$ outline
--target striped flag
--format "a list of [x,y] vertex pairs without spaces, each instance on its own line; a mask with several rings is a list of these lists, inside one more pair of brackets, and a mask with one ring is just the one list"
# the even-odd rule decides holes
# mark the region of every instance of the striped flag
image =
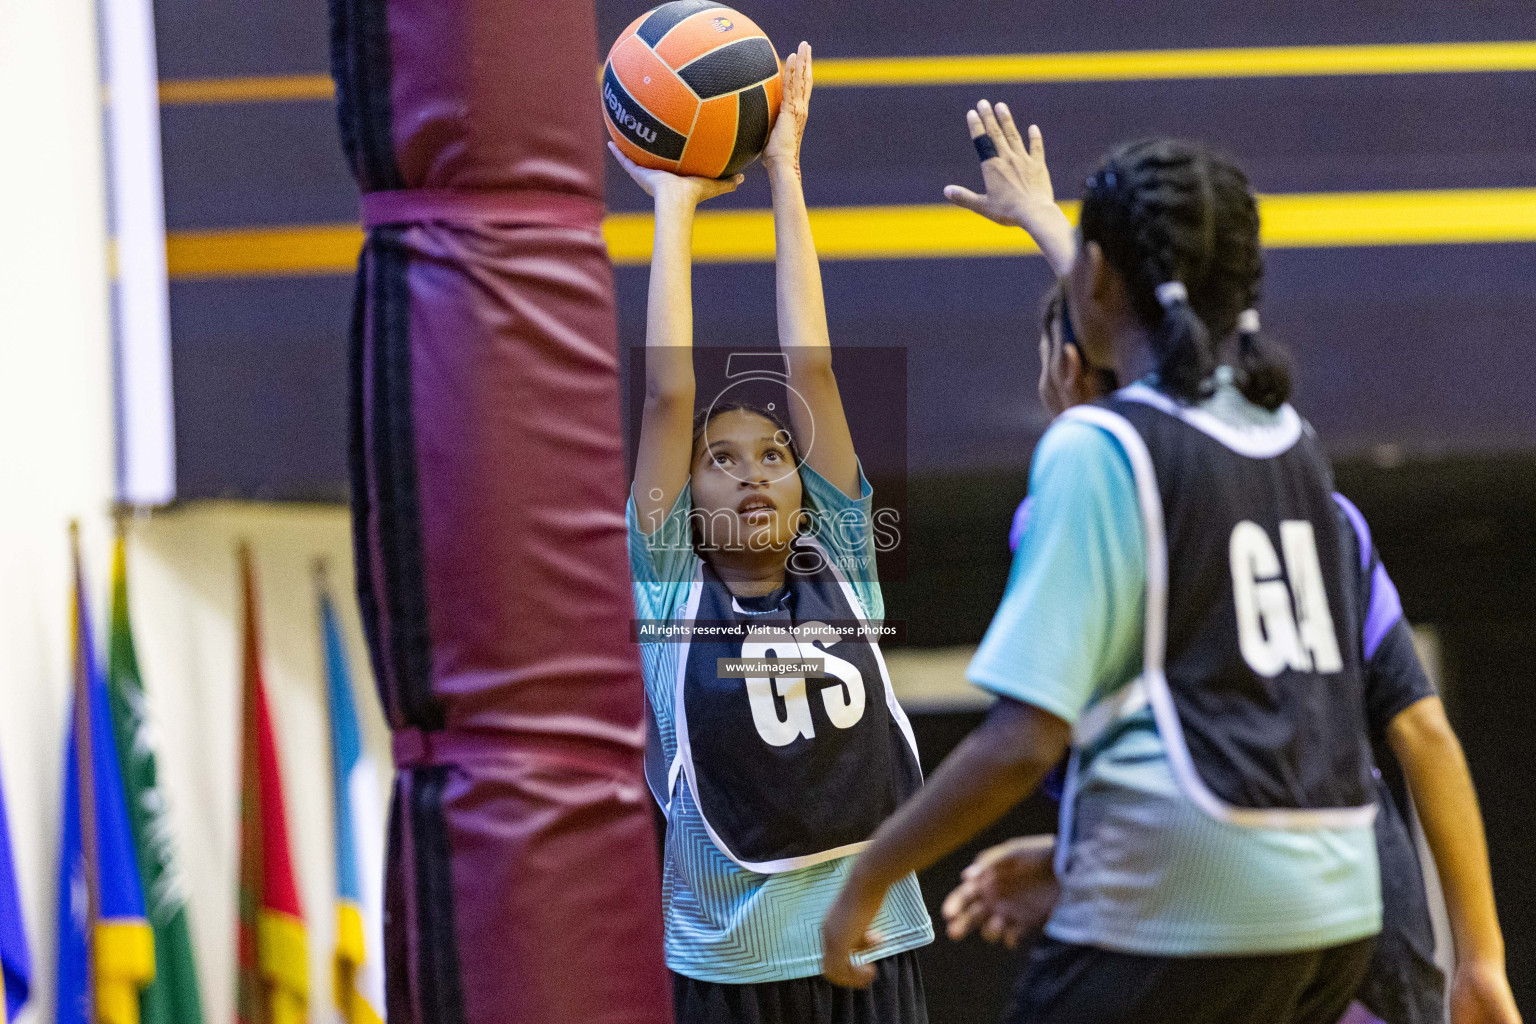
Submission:
[[75,585],[73,622],[74,666],[74,705],[65,761],[64,824],[60,860],[57,997],[57,1024],[138,1024],[140,991],[154,979],[155,963],[152,932],[147,921],[111,724],[107,688],[95,657],[78,542],[74,549]]
[[184,883],[175,861],[175,846],[167,801],[159,784],[154,734],[138,664],[129,615],[125,540],[120,531],[114,549],[108,677],[112,722],[146,908],[154,936],[156,969],[154,982],[143,990],[140,1004],[142,1024],[201,1024],[203,1019],[193,949],[188,924]]
[[307,935],[292,866],[279,764],[262,677],[256,615],[253,571],[248,549],[241,550],[245,632],[243,678],[242,775],[238,909],[238,969],[236,1013],[238,1024],[300,1024],[307,1020],[308,988]]
[[31,960],[21,910],[11,851],[3,791],[0,785],[0,980],[4,981],[0,995],[0,1022],[10,1022],[27,1000],[30,988]]
[[344,1024],[381,1024],[384,1018],[384,995],[382,957],[382,914],[383,822],[377,785],[377,767],[362,749],[347,658],[335,611],[321,576],[320,603],[330,713],[334,785],[337,909],[335,962],[336,998]]

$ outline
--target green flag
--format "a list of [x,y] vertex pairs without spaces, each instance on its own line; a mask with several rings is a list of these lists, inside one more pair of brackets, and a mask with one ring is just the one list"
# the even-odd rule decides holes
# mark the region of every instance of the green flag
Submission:
[[158,782],[153,735],[130,626],[126,573],[126,544],[119,534],[114,552],[108,684],[113,728],[148,918],[153,930],[156,970],[154,982],[141,991],[140,1024],[202,1024],[203,1018],[187,915],[184,882],[175,862],[173,836],[165,795]]

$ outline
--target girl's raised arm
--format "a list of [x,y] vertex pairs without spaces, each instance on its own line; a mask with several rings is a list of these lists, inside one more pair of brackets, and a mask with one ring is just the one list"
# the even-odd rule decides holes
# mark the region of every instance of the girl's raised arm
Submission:
[[780,345],[788,361],[790,385],[805,403],[791,397],[788,402],[791,425],[810,466],[850,497],[859,497],[858,464],[833,370],[821,275],[802,187],[799,158],[812,87],[811,45],[804,42],[785,61],[781,110],[763,157],[772,188],[776,244],[777,313]]
[[725,181],[683,176],[639,167],[610,142],[609,147],[620,164],[655,201],[655,231],[648,296],[646,344],[646,391],[632,493],[642,531],[648,535],[659,528],[690,477],[695,383],[692,362],[693,316],[691,293],[692,236],[695,207],[706,199],[733,191],[742,180],[741,174]]

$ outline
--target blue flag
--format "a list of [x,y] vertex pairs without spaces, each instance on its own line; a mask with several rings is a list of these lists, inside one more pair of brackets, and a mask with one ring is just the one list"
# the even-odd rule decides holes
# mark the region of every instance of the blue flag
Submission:
[[9,832],[2,785],[0,787],[0,972],[3,976],[3,998],[0,1002],[0,1020],[12,1021],[28,997],[31,971],[30,955],[23,923],[10,847]]
[[[74,634],[76,702],[66,745],[63,836],[60,857],[57,1024],[138,1024],[140,990],[154,978],[153,939],[145,909],[111,723],[108,690],[94,652],[87,608],[77,562]],[[83,793],[80,748],[82,739],[89,749],[91,787]],[[83,821],[95,820],[94,843],[83,843]],[[83,728],[78,715],[83,709],[88,719]]]
[[330,598],[323,590],[320,597],[330,715],[334,780],[337,900],[337,941],[335,963],[338,1004],[344,1024],[381,1024],[384,1018],[384,990],[382,960],[382,881],[384,825],[377,790],[377,768],[363,752],[343,639]]

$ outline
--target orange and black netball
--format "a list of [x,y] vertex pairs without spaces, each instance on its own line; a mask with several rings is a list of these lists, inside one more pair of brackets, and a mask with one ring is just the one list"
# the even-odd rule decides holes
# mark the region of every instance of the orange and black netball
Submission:
[[601,88],[606,124],[616,145],[639,165],[692,176],[724,178],[735,174],[761,154],[778,113],[782,93],[781,64],[770,41],[758,26],[736,10],[703,0],[676,0],[659,6],[631,23],[614,43],[604,67]]

